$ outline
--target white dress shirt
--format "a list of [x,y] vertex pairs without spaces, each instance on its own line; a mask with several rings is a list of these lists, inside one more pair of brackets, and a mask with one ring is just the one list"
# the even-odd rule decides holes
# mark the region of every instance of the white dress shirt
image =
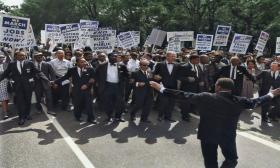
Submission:
[[196,71],[196,76],[199,77],[199,72],[197,66],[198,65],[195,65],[191,63],[190,63],[192,67],[192,69],[195,73]]
[[60,60],[56,58],[56,59],[51,60],[50,63],[52,66],[56,74],[56,76],[61,77],[65,75],[67,73],[68,69],[72,67],[72,63],[69,61],[65,59],[61,60]]
[[4,72],[4,64],[2,62],[0,65],[0,72]]
[[[237,66],[234,66],[231,64],[231,68],[230,68],[230,78],[235,80],[236,79]],[[232,76],[233,73],[235,74]],[[234,71],[234,72],[233,72]]]
[[118,70],[116,62],[115,65],[110,65],[112,64],[108,63],[107,72],[107,77],[106,81],[112,83],[118,83],[119,81]]
[[171,63],[170,64],[166,61],[167,68],[170,75],[171,75],[173,70],[174,65],[175,64]]
[[[42,63],[41,61],[40,63],[36,61],[35,64],[35,65],[37,68],[38,69],[41,71]],[[39,65],[40,65],[40,66],[39,67]]]
[[[17,66],[18,70],[20,73],[21,74],[22,74],[22,70],[24,62],[24,61],[19,62],[21,61],[17,61]],[[20,64],[21,64],[21,65],[20,66]]]
[[[276,80],[279,74],[279,71],[275,71],[275,78]],[[271,77],[273,78],[274,71],[273,73],[271,70]]]

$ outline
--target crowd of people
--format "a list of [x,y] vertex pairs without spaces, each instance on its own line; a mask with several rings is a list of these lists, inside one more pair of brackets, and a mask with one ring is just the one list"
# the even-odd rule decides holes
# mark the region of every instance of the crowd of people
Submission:
[[280,55],[269,59],[261,55],[250,54],[246,55],[238,55],[217,51],[205,53],[200,53],[192,49],[183,48],[181,53],[161,50],[151,53],[135,48],[127,51],[117,47],[112,53],[98,52],[92,52],[89,47],[72,51],[68,48],[56,47],[52,54],[43,50],[36,51],[31,54],[21,50],[16,50],[13,56],[9,50],[2,49],[0,56],[0,98],[5,119],[9,118],[8,106],[9,98],[9,93],[13,93],[14,100],[19,116],[18,125],[24,125],[26,121],[32,119],[30,113],[32,95],[35,91],[36,103],[36,108],[41,114],[43,110],[42,103],[45,103],[49,114],[56,115],[56,109],[60,106],[63,111],[69,110],[72,103],[74,116],[77,121],[81,122],[83,113],[87,114],[87,122],[97,124],[96,110],[93,109],[93,103],[98,103],[98,110],[106,114],[105,122],[125,122],[123,115],[128,112],[130,122],[136,121],[137,112],[141,110],[140,122],[150,124],[149,114],[154,106],[158,110],[157,121],[175,122],[172,114],[177,103],[181,111],[181,117],[183,121],[190,122],[190,113],[195,113],[201,116],[198,132],[198,137],[201,141],[201,146],[205,167],[218,168],[217,155],[217,147],[220,146],[225,157],[222,167],[227,168],[237,166],[236,133],[238,118],[243,109],[255,107],[261,105],[262,122],[277,122],[280,115]]
[[[266,95],[270,90],[280,87],[280,55],[272,58],[266,58],[262,55],[236,55],[219,51],[213,51],[206,53],[200,53],[192,49],[183,48],[181,54],[170,51],[158,50],[152,53],[136,48],[129,50],[117,48],[111,53],[99,52],[92,52],[89,47],[73,51],[68,48],[56,47],[52,53],[41,49],[28,55],[22,50],[16,50],[13,56],[3,48],[0,57],[0,88],[0,97],[5,120],[9,117],[8,107],[9,97],[8,92],[14,92],[14,100],[19,116],[19,125],[31,119],[30,112],[32,92],[35,91],[36,101],[36,107],[39,112],[44,111],[40,103],[45,102],[49,114],[56,115],[54,108],[60,106],[62,110],[69,110],[72,104],[74,108],[74,116],[77,121],[81,121],[81,116],[84,111],[88,115],[87,122],[96,123],[96,113],[92,107],[92,101],[98,103],[99,110],[105,112],[107,122],[117,121],[124,122],[123,115],[129,110],[130,120],[134,121],[138,111],[141,110],[141,122],[150,123],[149,116],[151,109],[155,106],[158,111],[158,121],[166,120],[170,122],[176,121],[172,118],[176,99],[160,94],[150,87],[149,81],[159,82],[165,87],[193,93],[208,92],[214,92],[216,80],[222,77],[231,78],[234,82],[233,95],[252,98],[257,94],[261,96]],[[280,116],[280,106],[279,97],[270,102],[262,105],[261,112],[263,122],[277,121]],[[182,120],[190,122],[190,113],[197,113],[196,106],[189,101],[179,102]]]

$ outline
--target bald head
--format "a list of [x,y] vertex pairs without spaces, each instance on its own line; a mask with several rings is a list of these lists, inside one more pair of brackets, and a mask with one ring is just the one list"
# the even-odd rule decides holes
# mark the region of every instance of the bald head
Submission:
[[230,61],[233,66],[238,66],[240,64],[240,60],[239,57],[235,56],[231,58]]
[[172,51],[168,51],[166,54],[166,59],[168,63],[173,63],[176,59],[176,52]]

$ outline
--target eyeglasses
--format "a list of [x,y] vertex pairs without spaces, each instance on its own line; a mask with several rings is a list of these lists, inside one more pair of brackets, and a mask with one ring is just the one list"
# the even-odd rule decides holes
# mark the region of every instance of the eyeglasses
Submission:
[[149,65],[140,64],[140,66],[144,66],[147,67]]

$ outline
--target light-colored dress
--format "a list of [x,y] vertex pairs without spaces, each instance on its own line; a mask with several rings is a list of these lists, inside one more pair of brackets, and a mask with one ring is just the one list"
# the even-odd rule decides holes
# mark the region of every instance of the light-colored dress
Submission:
[[[0,84],[0,102],[5,100],[9,100],[8,89],[8,81],[9,80],[5,79],[1,81]],[[2,75],[7,66],[7,64],[5,63],[0,63],[0,75]]]
[[[243,86],[241,95],[242,97],[253,98],[254,93],[256,89],[256,87],[255,89],[256,85],[254,85],[253,81],[252,81],[249,79],[244,75],[243,82]],[[259,73],[258,70],[252,69],[254,70],[247,69],[250,74],[255,77],[257,77],[255,76]]]

